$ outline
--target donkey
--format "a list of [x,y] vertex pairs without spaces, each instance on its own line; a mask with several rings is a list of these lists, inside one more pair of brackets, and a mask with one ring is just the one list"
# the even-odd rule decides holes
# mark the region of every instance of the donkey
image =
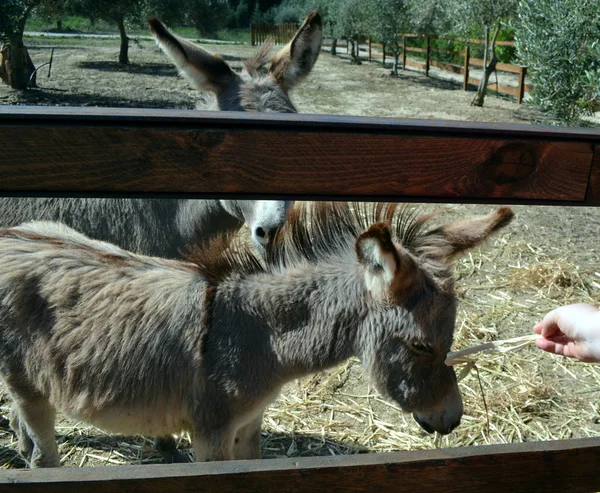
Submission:
[[[60,221],[94,238],[117,244],[125,249],[148,255],[175,258],[181,257],[179,251],[183,246],[215,233],[237,230],[245,223],[250,227],[252,238],[260,248],[264,248],[275,230],[284,223],[290,201],[245,201],[223,200],[197,201],[183,200],[99,199],[48,199],[0,198],[0,226],[9,227],[33,220]],[[245,63],[246,73],[241,76],[235,73],[224,60],[173,34],[157,19],[150,19],[149,24],[158,44],[173,61],[187,79],[198,89],[213,91],[217,96],[217,110],[232,111],[297,112],[287,93],[310,73],[318,57],[322,41],[322,20],[317,11],[310,13],[289,44],[272,59],[269,73],[264,76],[262,68],[267,64],[270,46],[266,46]]]
[[149,25],[158,45],[174,63],[184,77],[197,89],[214,93],[216,97],[214,108],[229,111],[249,111],[291,113],[298,112],[289,97],[288,92],[310,73],[320,53],[323,35],[322,19],[318,11],[311,11],[291,41],[271,59],[268,73],[264,74],[264,69],[269,61],[270,45],[264,45],[255,56],[244,62],[245,71],[239,76],[221,57],[212,54],[200,47],[170,32],[160,20],[155,18],[149,20]]
[[277,229],[284,223],[291,201],[208,200],[137,199],[45,198],[0,198],[0,226],[10,227],[34,220],[59,221],[93,238],[117,244],[124,249],[147,255],[171,258],[181,258],[181,250],[188,244],[196,243],[207,237],[220,233],[238,231],[245,223],[250,229],[252,239],[261,252]]
[[34,468],[60,465],[54,430],[56,410],[114,433],[163,435],[191,430],[196,461],[260,458],[261,415],[286,382],[340,363],[355,354],[379,391],[413,414],[425,431],[448,434],[460,423],[463,407],[454,371],[443,362],[452,343],[457,304],[450,265],[453,259],[507,225],[514,216],[510,208],[499,208],[487,216],[429,228],[430,216],[417,217],[392,206],[378,206],[368,216],[359,208],[338,203],[295,207],[269,248],[267,262],[245,243],[223,237],[190,249],[188,262],[143,256],[89,238],[59,223],[36,222],[0,231],[0,374],[13,400],[11,425],[18,436],[20,450]]

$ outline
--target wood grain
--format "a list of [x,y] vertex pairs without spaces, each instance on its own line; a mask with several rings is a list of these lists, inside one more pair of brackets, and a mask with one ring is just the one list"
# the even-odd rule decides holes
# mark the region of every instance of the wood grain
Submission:
[[596,205],[600,204],[600,145],[596,145],[595,150],[592,167],[590,175],[590,183],[586,199],[586,203],[592,205]]
[[[0,144],[2,150],[0,193],[59,193],[141,194],[185,193],[198,196],[222,194],[353,199],[409,200],[424,199],[474,201],[481,200],[531,200],[541,202],[584,202],[593,153],[591,144],[600,140],[600,135],[585,131],[560,133],[552,129],[459,123],[406,121],[382,119],[327,117],[300,115],[271,116],[204,112],[129,111],[105,110],[18,111],[11,113],[1,109]],[[497,162],[502,148],[516,145],[525,148],[535,158],[534,173],[521,173],[516,162]]]
[[313,491],[332,492],[366,492],[379,491],[403,493],[426,492],[496,493],[543,492],[587,493],[600,490],[600,438],[548,442],[540,442],[380,454],[253,461],[236,461],[215,463],[85,468],[70,468],[39,470],[0,470],[0,492],[39,493],[62,493],[66,491],[116,493],[133,491],[137,493],[166,492],[249,492],[304,493]]

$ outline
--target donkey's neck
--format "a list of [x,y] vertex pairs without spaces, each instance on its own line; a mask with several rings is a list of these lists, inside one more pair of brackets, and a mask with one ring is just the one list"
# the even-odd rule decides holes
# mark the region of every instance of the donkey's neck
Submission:
[[229,306],[235,306],[242,311],[236,315],[241,319],[237,328],[251,325],[250,333],[255,329],[265,341],[264,353],[274,358],[268,364],[275,369],[282,383],[338,364],[354,354],[357,327],[366,308],[365,291],[362,275],[356,262],[336,260],[336,264],[331,263],[286,270],[282,273],[251,276],[243,281],[229,293],[233,302]]

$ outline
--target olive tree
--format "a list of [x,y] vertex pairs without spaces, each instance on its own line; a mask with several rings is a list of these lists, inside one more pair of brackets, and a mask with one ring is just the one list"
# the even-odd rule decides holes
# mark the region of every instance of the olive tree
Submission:
[[29,86],[30,78],[33,85],[36,81],[32,78],[35,68],[23,41],[23,37],[26,23],[34,8],[40,4],[42,0],[0,0],[0,40],[3,44],[0,50],[0,79],[6,84],[15,89],[25,90]]
[[520,0],[517,11],[516,31],[515,35],[517,52],[522,64],[528,67],[528,71],[534,86],[532,95],[533,103],[562,122],[568,124],[580,123],[580,118],[600,110],[600,2],[596,0]]
[[517,0],[446,0],[445,5],[445,11],[449,22],[455,32],[468,36],[474,33],[478,36],[482,36],[484,41],[483,66],[484,72],[472,104],[478,106],[483,106],[490,76],[494,72],[498,59],[496,52],[496,43],[501,27],[512,19],[516,10]]
[[372,4],[373,8],[371,23],[372,25],[371,33],[387,46],[394,56],[394,62],[392,70],[392,75],[397,75],[399,57],[402,51],[402,45],[400,37],[401,33],[407,31],[411,25],[408,10],[407,2],[404,0],[373,0]]

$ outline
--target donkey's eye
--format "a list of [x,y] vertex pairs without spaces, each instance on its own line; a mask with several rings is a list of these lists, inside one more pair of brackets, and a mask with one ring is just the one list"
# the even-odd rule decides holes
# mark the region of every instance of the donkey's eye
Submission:
[[409,346],[411,350],[416,353],[422,355],[430,356],[434,355],[434,350],[430,345],[412,342],[413,343],[409,343]]

